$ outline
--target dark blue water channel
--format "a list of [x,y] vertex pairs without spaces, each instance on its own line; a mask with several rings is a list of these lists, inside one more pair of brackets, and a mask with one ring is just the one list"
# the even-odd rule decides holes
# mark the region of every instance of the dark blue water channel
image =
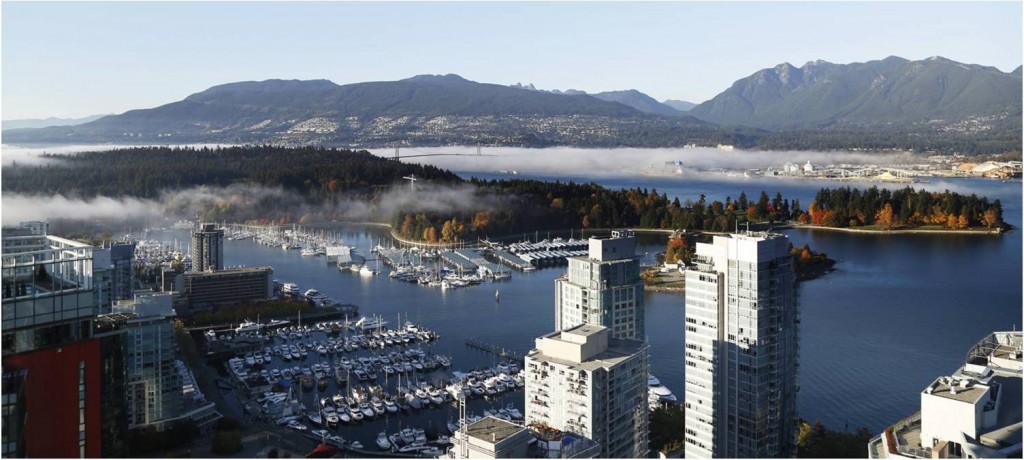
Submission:
[[[1002,236],[958,235],[858,235],[826,231],[784,230],[797,246],[805,243],[839,261],[836,272],[800,285],[798,298],[802,316],[798,411],[802,417],[836,428],[868,426],[874,432],[919,408],[919,392],[936,376],[954,371],[963,361],[969,347],[989,332],[1022,326],[1022,244],[1019,229]],[[298,283],[302,291],[314,287],[337,301],[359,304],[362,314],[381,314],[394,325],[399,314],[440,333],[443,338],[424,348],[429,352],[453,356],[453,370],[495,365],[497,358],[464,345],[468,336],[522,353],[532,348],[536,337],[553,330],[554,281],[565,269],[553,268],[514,274],[512,280],[447,291],[394,281],[385,275],[369,278],[327,266],[323,258],[303,257],[297,252],[259,245],[249,241],[226,241],[225,256],[227,265],[273,265],[276,280]],[[647,187],[684,201],[704,194],[712,201],[738,196],[742,190],[753,200],[762,189],[773,195],[777,191],[808,206],[818,188],[836,183],[760,178],[739,180],[717,177],[688,179],[637,177],[595,180],[608,187]],[[652,370],[679,398],[683,393],[684,298],[681,294],[648,293],[646,319]],[[1021,184],[975,179],[952,179],[914,185],[932,190],[951,190],[1002,199],[1005,220],[1017,228],[1021,228]],[[363,254],[386,235],[375,228],[341,227],[344,243],[358,247]],[[665,235],[640,235],[640,251],[653,253],[664,249]],[[456,415],[453,409],[435,409],[435,415],[417,417],[414,426],[441,423]],[[381,428],[369,426],[348,431],[368,446]],[[497,405],[513,401],[522,408],[521,390]],[[561,180],[591,181],[586,178],[557,177]],[[495,302],[494,289],[501,290],[500,302]],[[184,243],[188,238],[181,232],[176,237]],[[485,405],[470,407],[479,413]]]

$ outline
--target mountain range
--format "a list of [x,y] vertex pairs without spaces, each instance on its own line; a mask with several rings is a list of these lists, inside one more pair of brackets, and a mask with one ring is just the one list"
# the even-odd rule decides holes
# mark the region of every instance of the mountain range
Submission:
[[892,57],[877,61],[843,64],[814,61],[799,67],[786,63],[760,71],[739,80],[717,96],[690,109],[684,101],[659,102],[636,89],[589,94],[577,90],[541,91],[530,86],[477,83],[455,75],[422,75],[398,81],[338,85],[327,80],[275,80],[222,84],[163,106],[126,112],[75,126],[59,126],[36,129],[5,129],[2,136],[7,143],[54,142],[182,143],[193,142],[305,144],[367,147],[405,145],[473,145],[621,147],[660,147],[730,144],[740,147],[793,148],[887,148],[942,149],[952,146],[961,151],[1003,151],[1020,146],[1021,102],[1021,67],[1008,74],[992,67],[964,64],[939,57],[916,61]]
[[11,119],[2,121],[2,129],[40,128],[52,126],[67,126],[80,124],[96,120],[107,115],[103,114],[101,115],[95,115],[79,118],[64,118],[50,117],[43,119]]
[[634,89],[618,91],[612,91],[593,93],[572,89],[564,90],[538,90],[533,84],[523,85],[517,82],[512,88],[532,90],[564,95],[588,95],[606,101],[619,103],[633,108],[644,113],[673,116],[678,116],[696,105],[685,101],[671,101],[659,102],[646,94]]
[[969,120],[977,120],[1006,124],[1020,124],[1022,91],[1020,68],[1011,73],[1005,73],[993,67],[963,64],[938,56],[916,62],[894,56],[882,60],[849,64],[835,64],[823,61],[809,62],[800,67],[785,63],[760,71],[737,81],[727,90],[690,110],[688,114],[719,124],[738,125],[774,130],[827,127],[837,125],[943,124],[953,124]]

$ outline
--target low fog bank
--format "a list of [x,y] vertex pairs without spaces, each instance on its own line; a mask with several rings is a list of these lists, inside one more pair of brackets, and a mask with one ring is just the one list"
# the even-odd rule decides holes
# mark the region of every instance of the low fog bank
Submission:
[[[815,165],[836,164],[897,164],[918,161],[920,157],[907,153],[823,152],[805,151],[766,151],[722,150],[714,148],[663,148],[659,149],[641,148],[591,149],[560,147],[538,149],[503,147],[483,147],[480,156],[476,156],[476,147],[435,147],[431,148],[408,148],[399,150],[404,162],[427,164],[461,173],[491,173],[501,171],[516,171],[520,173],[533,174],[603,177],[641,174],[645,169],[662,167],[668,162],[681,161],[683,169],[747,169],[773,167],[779,169],[787,162],[803,164],[809,161]],[[394,155],[394,149],[370,149],[374,155],[390,158]]]
[[24,221],[44,220],[49,221],[60,219],[88,221],[108,221],[113,223],[134,222],[155,222],[163,219],[159,202],[130,198],[97,197],[86,199],[61,196],[36,196],[16,194],[4,194],[2,198],[2,225],[12,226]]
[[88,198],[46,195],[4,194],[2,198],[2,224],[8,226],[31,220],[59,220],[139,226],[168,226],[180,219],[196,219],[221,222],[297,223],[308,224],[341,221],[388,221],[398,212],[453,213],[496,208],[501,201],[501,197],[479,191],[474,186],[467,184],[452,186],[417,181],[415,189],[404,183],[397,183],[371,200],[341,198],[314,204],[298,193],[279,187],[268,187],[238,183],[223,187],[198,187],[162,193],[159,199],[149,200],[130,197],[94,197]]
[[501,205],[501,197],[479,190],[475,186],[468,184],[452,186],[420,182],[416,182],[415,187],[395,185],[381,196],[375,211],[376,217],[387,218],[400,211],[416,213],[422,212],[445,213],[462,212],[478,210],[494,210]]

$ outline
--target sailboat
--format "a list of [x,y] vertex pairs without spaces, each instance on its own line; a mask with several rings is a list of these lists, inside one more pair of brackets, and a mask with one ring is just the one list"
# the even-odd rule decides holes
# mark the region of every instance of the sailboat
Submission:
[[321,412],[319,397],[318,391],[315,395],[314,400],[315,407],[313,411],[307,415],[308,419],[314,424],[318,426],[323,426],[323,418]]

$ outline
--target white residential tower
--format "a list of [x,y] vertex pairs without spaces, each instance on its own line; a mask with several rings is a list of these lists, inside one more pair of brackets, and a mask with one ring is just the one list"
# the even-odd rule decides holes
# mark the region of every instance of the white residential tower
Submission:
[[795,275],[791,266],[787,236],[778,234],[749,233],[715,236],[711,244],[697,243],[695,266],[686,272],[685,395],[686,418],[685,453],[687,458],[729,457],[733,458],[782,457],[795,455],[797,370],[797,329],[798,319],[794,288]]

